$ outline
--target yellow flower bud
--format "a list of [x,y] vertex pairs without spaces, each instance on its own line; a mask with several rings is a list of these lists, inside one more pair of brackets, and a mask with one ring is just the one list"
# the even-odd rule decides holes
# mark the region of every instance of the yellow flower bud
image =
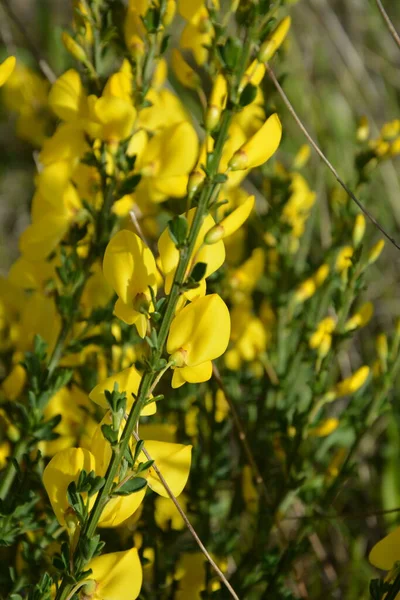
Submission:
[[64,31],[62,34],[62,41],[64,46],[71,55],[78,61],[84,63],[87,61],[87,56],[85,51],[74,39],[71,35]]
[[205,119],[205,123],[207,131],[212,131],[217,128],[222,111],[226,105],[228,93],[228,89],[226,80],[224,76],[220,74],[218,74],[215,80],[211,94]]
[[364,142],[368,139],[369,135],[369,124],[368,120],[366,116],[362,116],[359,121],[357,129],[357,141],[362,142]]
[[385,245],[385,243],[383,239],[381,239],[371,248],[368,254],[368,258],[367,259],[368,265],[370,265],[377,261]]
[[323,421],[318,425],[310,429],[309,435],[315,437],[325,437],[329,435],[336,430],[339,424],[339,420],[336,418],[328,418]]
[[283,19],[269,36],[263,43],[260,48],[258,55],[259,61],[263,63],[268,61],[274,56],[275,52],[279,49],[286,37],[291,25],[291,18],[292,17],[288,16]]
[[282,135],[282,126],[278,115],[274,112],[267,120],[259,130],[243,145],[235,153],[227,165],[232,171],[243,170],[254,168],[263,164],[275,153],[279,146]]
[[369,375],[371,369],[367,366],[363,366],[350,376],[337,384],[334,389],[334,398],[340,398],[340,397],[354,393],[360,389],[364,385]]
[[165,12],[163,16],[162,23],[164,27],[168,27],[172,22],[175,16],[176,10],[176,0],[167,0],[167,3]]
[[372,302],[368,302],[363,304],[357,312],[351,317],[347,320],[344,326],[344,331],[350,331],[360,327],[363,327],[369,322],[373,315],[374,309]]
[[301,283],[297,289],[295,293],[295,301],[299,303],[303,302],[311,297],[316,293],[317,287],[315,281],[311,278]]
[[382,364],[382,365],[386,366],[388,355],[388,341],[387,337],[384,333],[377,335],[376,342],[376,347],[379,358]]
[[357,248],[362,240],[364,236],[366,227],[366,222],[365,218],[363,214],[358,214],[356,217],[352,235],[354,247]]
[[400,134],[400,120],[398,119],[385,123],[381,129],[381,134],[382,138],[386,141],[391,141],[395,138]]
[[330,270],[329,265],[325,264],[322,264],[316,272],[313,279],[318,287],[320,287],[325,281],[329,274]]
[[307,163],[310,157],[311,153],[311,149],[309,145],[307,144],[303,144],[297,153],[294,160],[293,164],[293,168],[296,169],[300,169],[304,167]]
[[254,60],[247,69],[238,88],[238,92],[241,93],[247,84],[251,83],[253,85],[258,86],[261,82],[265,74],[265,67],[263,63],[258,61],[259,60]]

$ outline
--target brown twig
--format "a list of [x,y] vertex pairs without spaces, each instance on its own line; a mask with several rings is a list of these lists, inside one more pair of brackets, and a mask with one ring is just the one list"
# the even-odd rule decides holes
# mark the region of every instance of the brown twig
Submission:
[[381,14],[395,42],[400,49],[400,37],[395,28],[381,1],[382,0],[376,0],[376,3]]
[[399,251],[400,249],[400,245],[396,241],[383,227],[367,209],[363,205],[347,185],[343,182],[335,168],[325,155],[311,136],[301,120],[277,79],[275,74],[269,65],[267,63],[266,69],[272,81],[285,104],[305,136],[314,149],[332,173],[341,186],[364,214],[377,228]]
[[10,6],[7,0],[0,0],[2,7],[10,19],[16,26],[22,35],[27,46],[38,64],[39,67],[43,74],[51,84],[55,82],[57,78],[54,72],[46,60],[42,57],[40,52],[31,38],[27,30],[22,22]]
[[[215,571],[222,582],[229,591],[232,597],[236,600],[240,600],[238,596],[225,576],[213,559],[197,534],[177,499],[171,490],[167,482],[160,471],[155,462],[153,462],[152,467],[157,475],[169,496],[185,523],[187,527],[200,549]],[[143,446],[142,450],[148,461],[153,460],[152,458],[144,446]],[[138,442],[140,439],[139,435],[133,431],[133,435]]]
[[[260,494],[264,496],[267,506],[271,505],[268,490],[247,439],[244,427],[234,404],[227,391],[217,367],[213,363],[213,376],[218,386],[224,394],[226,400],[229,406],[232,419],[237,430],[238,436],[241,443],[248,462],[251,468]],[[323,564],[325,572],[329,581],[332,582],[337,581],[337,575],[335,570],[328,560],[328,556],[318,535],[314,533],[308,536],[311,545],[317,558]],[[301,578],[297,569],[295,573],[300,593],[302,597],[308,597],[305,585]],[[287,545],[289,541],[279,521],[277,521],[276,526],[282,542]],[[300,505],[300,500],[295,507],[296,513]],[[299,514],[298,519],[303,518]]]

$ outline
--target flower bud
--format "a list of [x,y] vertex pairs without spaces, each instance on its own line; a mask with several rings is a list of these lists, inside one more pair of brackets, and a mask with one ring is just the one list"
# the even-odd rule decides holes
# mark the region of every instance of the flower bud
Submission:
[[189,197],[193,197],[193,196],[197,191],[205,179],[206,175],[205,175],[204,171],[196,170],[191,173],[189,177],[188,182],[187,189]]
[[216,243],[221,240],[224,236],[225,231],[223,226],[219,224],[217,224],[208,231],[204,238],[204,243],[210,245]]
[[384,247],[385,243],[383,239],[381,239],[371,248],[368,254],[368,257],[367,264],[370,265],[377,261]]
[[291,22],[290,16],[288,16],[282,20],[270,35],[263,43],[260,48],[258,55],[258,60],[263,63],[268,62],[279,48],[282,44],[285,39],[290,28]]
[[357,248],[362,240],[364,236],[366,227],[366,223],[365,218],[363,214],[358,214],[356,217],[352,235],[354,247]]
[[162,23],[164,27],[168,27],[172,22],[175,16],[176,10],[176,0],[168,0],[167,3],[165,12],[163,16]]
[[382,365],[386,366],[388,355],[388,341],[387,337],[384,333],[377,335],[376,342],[376,347],[378,355]]
[[87,62],[87,56],[85,51],[65,30],[62,34],[62,41],[65,47],[70,54],[78,61],[83,63]]
[[274,112],[267,120],[259,130],[243,145],[239,149],[233,156],[227,165],[232,171],[243,170],[257,167],[264,163],[275,153],[279,146],[282,135],[282,126],[278,115]]

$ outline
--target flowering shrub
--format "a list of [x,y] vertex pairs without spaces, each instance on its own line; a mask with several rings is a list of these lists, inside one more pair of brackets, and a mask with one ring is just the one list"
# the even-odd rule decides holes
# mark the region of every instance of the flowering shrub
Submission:
[[[338,187],[332,191],[330,240],[322,245],[315,226],[317,195],[306,171],[310,146],[284,153],[286,116],[271,85],[271,66],[283,63],[290,29],[289,2],[174,0],[76,0],[71,29],[62,34],[63,45],[77,64],[50,82],[11,56],[0,65],[0,82],[5,107],[17,113],[16,133],[36,148],[36,172],[30,222],[19,239],[20,256],[1,281],[0,542],[2,546],[1,597],[14,599],[99,600],[225,598],[272,598],[321,597],[314,565],[331,585],[338,577],[324,546],[326,535],[313,516],[335,517],[343,507],[334,503],[345,482],[352,479],[359,445],[389,407],[389,397],[400,363],[400,325],[388,334],[380,332],[374,349],[369,342],[353,361],[345,360],[374,314],[374,305],[364,297],[384,244],[358,207]],[[372,168],[399,151],[400,121],[385,124],[378,139],[371,139],[364,120],[357,133],[359,148],[355,156],[356,194],[368,184]],[[372,550],[371,562],[390,571],[400,559],[398,530]],[[398,571],[388,582],[377,580],[370,586],[376,600],[400,590]]]

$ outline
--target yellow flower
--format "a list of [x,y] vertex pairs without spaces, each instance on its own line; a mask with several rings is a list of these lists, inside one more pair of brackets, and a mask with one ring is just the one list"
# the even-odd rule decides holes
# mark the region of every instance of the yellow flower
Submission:
[[345,246],[341,248],[337,256],[335,266],[336,270],[340,273],[345,273],[352,264],[351,259],[354,253],[354,249],[350,246]]
[[[83,596],[89,600],[126,600],[128,596],[130,600],[135,600],[139,596],[142,584],[142,568],[136,547],[126,551],[105,554],[95,558],[87,565],[87,569],[91,569],[92,573],[88,577],[90,582],[82,588]],[[91,585],[93,581],[96,585]]]
[[[95,459],[92,453],[85,449],[79,448],[68,448],[57,453],[50,461],[46,467],[43,474],[43,482],[51,503],[54,513],[61,526],[66,524],[66,517],[69,513],[73,516],[73,512],[68,502],[67,497],[67,489],[70,483],[77,482],[80,474],[83,469],[88,473],[95,470]],[[93,503],[94,498],[90,499]]]
[[84,116],[87,109],[87,98],[78,72],[72,69],[67,71],[56,80],[50,91],[48,100],[50,107],[56,115],[61,119],[68,122],[77,120]]
[[277,113],[270,116],[262,127],[235,153],[229,162],[228,166],[234,171],[254,168],[263,164],[275,153],[279,146],[282,135],[282,126]]
[[[206,234],[216,223],[209,213],[204,219],[198,234],[189,265],[187,276],[190,273],[197,263],[205,263],[207,267],[199,287],[185,293],[186,299],[192,299],[200,295],[205,295],[205,279],[221,267],[225,259],[225,248],[223,242],[220,241],[210,246],[204,243]],[[169,295],[179,260],[179,251],[176,246],[170,235],[168,226],[161,235],[158,242],[158,246],[161,262],[161,266],[162,270],[165,275],[165,292]],[[187,217],[189,226],[192,224],[197,208],[193,208],[188,212]]]
[[[175,505],[170,498],[158,497],[155,502],[155,511],[154,515],[157,526],[166,531],[170,528],[177,531],[184,529],[185,523]],[[185,512],[186,510],[186,500],[184,496],[181,496],[179,502]]]
[[15,67],[16,61],[15,56],[11,56],[7,58],[0,64],[0,87],[4,85],[11,75]]
[[334,330],[336,326],[336,321],[331,317],[327,317],[321,321],[318,325],[317,329],[311,337],[309,342],[310,348],[315,349],[319,347],[323,341],[326,334],[331,334]]
[[189,175],[195,164],[198,151],[198,137],[193,127],[187,120],[164,128],[152,137],[138,158],[134,168],[142,177],[135,193],[136,199],[140,206],[146,206],[150,200],[157,203],[165,201],[169,197],[185,197]]
[[167,342],[167,349],[171,360],[175,360],[174,372],[172,382],[172,387],[179,387],[186,382],[195,383],[206,381],[212,377],[212,360],[222,355],[225,351],[229,342],[230,328],[230,318],[228,308],[220,297],[215,293],[196,300],[179,312],[172,322]]
[[282,44],[285,39],[290,28],[291,22],[290,16],[288,16],[283,19],[269,36],[262,44],[258,55],[258,59],[262,62],[266,62],[271,59]]
[[399,560],[400,562],[400,527],[398,527],[390,533],[384,538],[374,545],[369,555],[369,561],[377,568],[390,571]]
[[135,324],[140,336],[144,337],[146,333],[148,316],[145,312],[152,308],[151,295],[148,287],[152,287],[155,295],[157,291],[157,270],[155,261],[151,251],[136,234],[127,230],[122,230],[111,239],[106,249],[103,264],[103,271],[105,279],[112,287],[119,297],[115,306],[115,315],[128,324]]

